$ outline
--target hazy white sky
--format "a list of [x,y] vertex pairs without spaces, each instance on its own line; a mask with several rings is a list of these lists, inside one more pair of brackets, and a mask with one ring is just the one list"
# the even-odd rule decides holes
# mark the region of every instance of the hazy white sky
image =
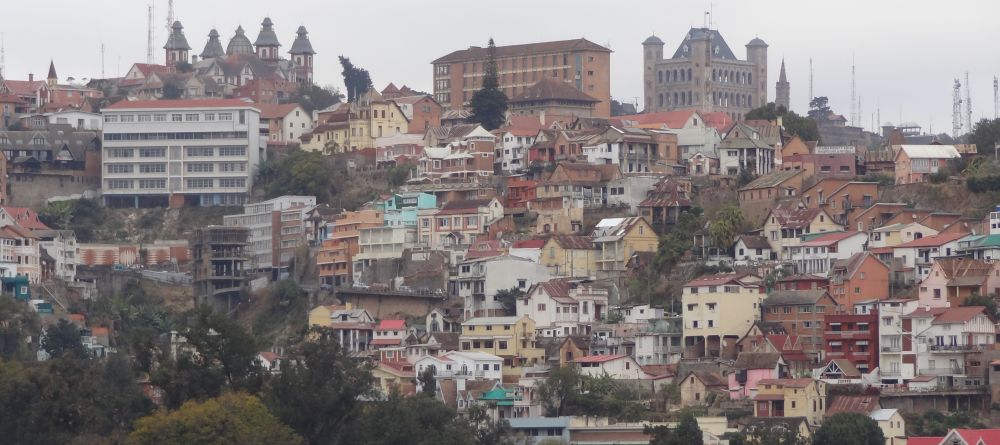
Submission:
[[[813,58],[815,95],[828,95],[833,109],[850,117],[850,73],[852,57],[857,67],[857,91],[862,104],[862,125],[869,126],[878,105],[882,121],[915,121],[938,132],[951,132],[952,82],[969,70],[974,118],[994,117],[992,76],[1000,74],[1000,58],[995,47],[1000,40],[1000,2],[964,0],[941,2],[926,0],[882,0],[826,2],[794,0],[548,1],[512,0],[369,0],[360,2],[305,0],[175,0],[175,17],[183,22],[193,55],[201,52],[211,27],[217,27],[225,45],[239,24],[253,41],[263,17],[269,14],[286,52],[300,23],[308,28],[316,54],[316,82],[343,86],[336,55],[348,55],[355,64],[368,69],[378,89],[390,81],[430,92],[432,59],[470,45],[484,45],[492,35],[499,45],[584,37],[612,48],[612,96],[628,102],[641,96],[641,42],[653,32],[666,42],[666,52],[672,52],[689,27],[702,25],[705,10],[714,10],[714,23],[738,57],[745,57],[744,45],[756,35],[769,43],[770,100],[782,57],[786,62],[792,94],[792,108],[803,114],[807,108],[809,57]],[[4,76],[24,80],[30,72],[43,78],[52,58],[61,77],[91,78],[101,76],[101,41],[106,45],[104,68],[107,77],[124,74],[132,62],[145,62],[148,0],[33,1],[3,0],[2,32],[6,51]],[[156,0],[154,59],[163,62],[167,0]]]

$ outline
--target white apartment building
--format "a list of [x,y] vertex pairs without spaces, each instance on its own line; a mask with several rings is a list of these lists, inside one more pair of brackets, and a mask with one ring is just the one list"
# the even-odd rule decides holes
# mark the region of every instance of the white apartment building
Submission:
[[359,251],[352,256],[353,266],[352,270],[354,283],[362,282],[362,273],[373,264],[375,260],[383,259],[402,258],[405,249],[415,246],[417,236],[415,227],[393,227],[383,226],[381,227],[371,227],[359,229],[358,244]]
[[72,230],[63,230],[44,229],[32,231],[39,240],[40,249],[44,251],[55,260],[53,276],[68,282],[74,282],[79,259],[77,253],[77,242],[75,234]]
[[246,203],[258,165],[264,157],[264,145],[259,131],[260,111],[251,103],[234,99],[204,99],[200,100],[157,100],[121,101],[103,109],[102,189],[105,204],[114,207],[163,207],[241,205]]
[[[918,300],[885,299],[878,302],[879,324],[878,328],[880,353],[879,362],[880,376],[884,384],[901,384],[917,376],[915,367],[914,350],[912,342],[912,328],[910,323],[903,324],[903,316],[914,312],[918,306]],[[904,356],[908,357],[905,361]]]
[[[223,221],[223,226],[238,226],[248,228],[250,233],[248,238],[250,261],[247,269],[266,271],[281,265],[275,263],[274,252],[283,246],[276,244],[283,234],[291,234],[297,226],[297,234],[302,234],[304,230],[304,222],[307,217],[306,213],[316,205],[316,198],[312,196],[300,196],[287,195],[261,202],[244,204],[244,210],[243,214],[225,215]],[[290,214],[282,211],[298,209],[297,218],[295,213]],[[285,217],[292,221],[284,221]]]
[[525,297],[516,303],[517,316],[527,316],[536,322],[536,334],[540,337],[563,337],[571,335],[591,335],[591,326],[606,317],[608,304],[608,290],[593,287],[591,283],[580,282],[563,278],[542,282],[532,287]]
[[455,379],[459,386],[463,390],[465,381],[470,379],[475,380],[485,379],[490,380],[502,380],[502,374],[503,358],[495,355],[477,351],[451,351],[438,356],[430,355],[422,357],[415,362],[414,366],[417,376],[421,375],[426,369],[431,368],[434,376],[438,379],[451,378]]
[[496,293],[501,290],[517,288],[526,292],[536,283],[546,281],[552,278],[551,273],[545,266],[520,257],[508,255],[486,257],[465,261],[458,264],[458,273],[450,278],[451,295],[456,295],[463,298],[465,302],[466,319],[477,317],[502,315],[504,311],[502,303],[496,300]]

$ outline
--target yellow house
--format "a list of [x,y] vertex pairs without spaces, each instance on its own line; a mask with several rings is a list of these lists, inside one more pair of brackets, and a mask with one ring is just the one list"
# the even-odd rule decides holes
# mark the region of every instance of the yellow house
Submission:
[[644,217],[629,217],[625,218],[607,218],[600,221],[595,228],[592,238],[598,252],[596,261],[597,271],[601,278],[620,274],[625,272],[625,264],[634,252],[656,252],[658,247],[659,239],[656,233]]
[[462,323],[462,332],[459,339],[461,351],[477,351],[495,355],[502,358],[504,362],[503,374],[520,375],[522,366],[530,366],[544,361],[544,349],[537,346],[535,335],[535,323],[530,317],[507,316],[509,317],[481,317],[469,319]]
[[568,235],[554,235],[547,240],[540,253],[540,262],[549,269],[554,276],[591,277],[596,275],[597,265],[596,261],[597,253],[592,240],[589,236]]
[[331,315],[337,310],[344,310],[342,309],[351,310],[349,302],[347,306],[337,305],[321,305],[314,308],[309,312],[308,322],[310,327],[316,326],[321,327],[332,327],[332,322]]
[[923,225],[919,223],[914,222],[912,223],[897,223],[884,226],[873,230],[870,235],[870,246],[875,248],[884,247],[892,247],[925,237],[938,235],[939,231]]
[[414,382],[416,377],[413,364],[404,361],[402,362],[397,361],[393,362],[380,362],[378,366],[373,368],[371,372],[373,377],[377,383],[382,395],[389,395],[394,389],[405,395],[411,394],[415,393],[415,384]]
[[897,409],[875,409],[868,416],[877,422],[884,435],[886,445],[905,445],[907,436],[905,432],[905,420]]
[[735,359],[737,354],[737,343],[760,318],[761,304],[766,297],[763,280],[755,275],[729,273],[703,276],[686,283],[682,293],[685,357],[721,357]]
[[819,426],[822,422],[826,411],[827,401],[827,392],[826,383],[820,380],[809,378],[799,378],[795,379],[763,379],[758,382],[758,392],[754,399],[754,417],[805,417],[811,426]]
[[802,235],[826,232],[843,231],[844,227],[836,223],[824,209],[816,208],[801,208],[789,209],[780,207],[771,210],[765,219],[762,234],[767,239],[772,251],[779,255],[779,259],[791,259],[789,248],[800,246]]
[[302,150],[323,151],[330,154],[356,151],[362,149],[375,147],[377,138],[391,136],[408,131],[409,122],[402,110],[394,101],[384,99],[378,91],[371,89],[352,103],[341,103],[318,113],[317,125],[311,133],[302,137]]

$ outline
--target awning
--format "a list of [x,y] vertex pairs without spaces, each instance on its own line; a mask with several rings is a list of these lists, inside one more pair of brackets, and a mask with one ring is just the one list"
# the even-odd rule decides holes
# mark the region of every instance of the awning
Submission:
[[784,396],[781,394],[759,394],[753,398],[756,401],[774,401],[783,400]]

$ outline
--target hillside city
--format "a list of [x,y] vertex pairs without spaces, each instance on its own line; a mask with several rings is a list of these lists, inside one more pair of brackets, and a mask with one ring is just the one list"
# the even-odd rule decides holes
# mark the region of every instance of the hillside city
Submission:
[[[373,85],[369,71],[340,55],[341,75],[314,76],[314,58],[331,57],[336,49],[310,37],[307,26],[262,18],[258,29],[188,29],[176,19],[153,60],[132,63],[122,77],[78,81],[52,60],[45,76],[0,70],[0,403],[0,444],[407,444],[1000,445],[1000,160],[1000,118],[972,122],[956,103],[956,132],[935,134],[910,121],[869,127],[832,109],[828,97],[810,92],[808,109],[792,111],[787,67],[769,73],[766,32],[741,46],[727,43],[724,28],[665,29],[641,42],[642,60],[615,57],[614,64],[642,65],[643,96],[632,102],[612,99],[612,49],[584,38],[554,41],[470,42],[455,36],[452,50],[429,61],[427,78]],[[432,91],[416,91],[405,82],[431,81]]]

